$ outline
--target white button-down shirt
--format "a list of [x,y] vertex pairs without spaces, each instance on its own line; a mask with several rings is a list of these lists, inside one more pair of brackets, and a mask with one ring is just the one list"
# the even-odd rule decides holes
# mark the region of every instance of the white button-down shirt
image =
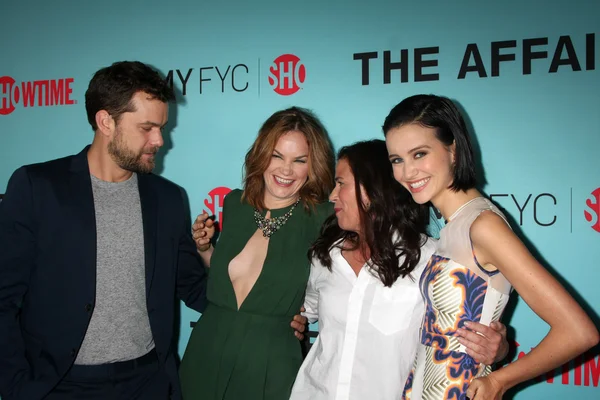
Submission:
[[319,335],[300,369],[292,391],[291,400],[399,400],[413,363],[419,339],[419,332],[424,312],[424,304],[418,285],[421,274],[435,248],[435,241],[429,238],[422,248],[420,261],[410,277],[400,278],[390,287],[386,287],[368,266],[363,267],[357,276],[349,264],[343,257],[339,248],[335,247],[331,250],[332,264],[331,272],[317,260],[313,260],[305,300],[306,315],[311,323],[319,319]]

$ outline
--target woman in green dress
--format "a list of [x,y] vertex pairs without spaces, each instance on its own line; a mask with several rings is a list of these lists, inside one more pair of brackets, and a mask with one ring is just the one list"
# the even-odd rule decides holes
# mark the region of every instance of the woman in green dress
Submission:
[[207,293],[209,304],[192,333],[180,367],[183,396],[185,400],[287,400],[302,360],[301,344],[293,336],[290,322],[302,305],[310,267],[307,250],[318,235],[323,221],[333,210],[326,200],[333,186],[333,152],[325,130],[317,118],[308,111],[294,107],[274,114],[262,125],[257,138],[245,157],[245,180],[243,190],[234,190],[225,199],[221,234],[216,250],[208,244],[201,255],[210,269]]

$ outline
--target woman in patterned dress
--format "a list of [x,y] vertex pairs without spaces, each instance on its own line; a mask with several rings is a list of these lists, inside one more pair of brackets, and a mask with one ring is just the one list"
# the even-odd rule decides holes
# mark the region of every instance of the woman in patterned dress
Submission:
[[[438,246],[421,277],[420,286],[426,308],[414,367],[406,383],[403,398],[415,400],[463,399],[467,397],[473,400],[500,399],[506,390],[519,383],[556,368],[598,343],[598,331],[588,316],[560,284],[531,255],[511,229],[501,211],[475,189],[476,184],[472,148],[464,119],[452,101],[444,97],[429,95],[417,95],[405,99],[391,110],[383,126],[390,160],[396,178],[419,204],[431,203],[448,222],[440,232]],[[534,312],[550,325],[550,332],[530,353],[502,369],[492,372],[488,366],[478,363],[466,353],[461,339],[457,337],[457,332],[472,321],[488,324],[500,318],[513,286]]]

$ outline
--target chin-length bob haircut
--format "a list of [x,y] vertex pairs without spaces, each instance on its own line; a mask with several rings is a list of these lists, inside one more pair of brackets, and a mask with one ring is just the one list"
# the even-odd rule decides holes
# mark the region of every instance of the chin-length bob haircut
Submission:
[[260,129],[257,137],[245,157],[244,187],[242,199],[257,209],[265,209],[264,201],[265,183],[263,175],[270,164],[273,152],[280,137],[287,133],[294,131],[301,132],[305,137],[309,146],[308,165],[309,169],[307,181],[301,188],[299,193],[305,209],[309,210],[317,204],[326,201],[334,183],[333,175],[334,161],[334,155],[327,131],[315,115],[308,110],[297,107],[293,107],[276,112],[267,119]]
[[386,118],[382,128],[385,136],[393,129],[410,124],[418,124],[424,127],[435,129],[436,136],[444,145],[449,146],[455,144],[454,155],[453,180],[450,189],[454,191],[464,191],[476,187],[476,177],[473,152],[470,137],[463,116],[453,102],[448,98],[441,96],[420,94],[406,98],[392,109]]

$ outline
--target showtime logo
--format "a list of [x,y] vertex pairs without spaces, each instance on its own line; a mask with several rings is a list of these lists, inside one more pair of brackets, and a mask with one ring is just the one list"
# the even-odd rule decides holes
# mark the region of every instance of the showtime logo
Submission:
[[21,103],[23,107],[65,105],[77,104],[71,99],[73,78],[58,79],[50,80],[40,80],[17,83],[12,77],[6,76],[0,77],[0,115],[7,115],[15,111],[17,105]]
[[217,223],[222,223],[223,218],[222,214],[224,203],[225,196],[232,190],[226,187],[225,187],[217,187],[208,192],[208,198],[204,200],[204,204],[207,209],[203,210],[210,215],[214,215]]
[[283,54],[276,58],[269,70],[269,75],[268,80],[270,85],[276,93],[286,96],[294,94],[301,89],[306,77],[306,69],[297,56],[292,54]]
[[594,224],[591,226],[595,231],[600,232],[600,188],[597,188],[591,193],[592,197],[586,200],[586,204],[589,208],[590,211],[584,210],[584,214],[586,221]]

